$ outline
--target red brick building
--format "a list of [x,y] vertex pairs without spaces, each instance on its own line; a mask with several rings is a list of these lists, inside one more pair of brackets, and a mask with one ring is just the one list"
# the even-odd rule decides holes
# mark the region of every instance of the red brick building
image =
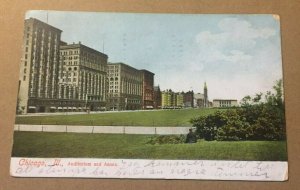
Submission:
[[147,70],[140,70],[142,77],[143,84],[142,87],[142,109],[153,109],[154,107],[154,87],[154,73],[151,72]]

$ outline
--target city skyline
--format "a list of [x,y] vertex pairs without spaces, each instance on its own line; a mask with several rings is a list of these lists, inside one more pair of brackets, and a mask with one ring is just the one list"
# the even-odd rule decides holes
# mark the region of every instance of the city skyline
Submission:
[[178,92],[192,90],[196,93],[203,93],[203,83],[207,81],[209,100],[220,98],[232,98],[240,100],[246,95],[252,95],[256,93],[271,90],[275,80],[282,78],[281,50],[280,44],[279,21],[277,16],[269,15],[210,15],[182,14],[153,14],[111,13],[91,13],[44,11],[28,11],[25,18],[34,17],[62,30],[62,41],[69,43],[80,41],[90,47],[107,54],[109,62],[123,62],[139,69],[147,69],[155,74],[155,85],[159,85],[161,89],[171,89]]

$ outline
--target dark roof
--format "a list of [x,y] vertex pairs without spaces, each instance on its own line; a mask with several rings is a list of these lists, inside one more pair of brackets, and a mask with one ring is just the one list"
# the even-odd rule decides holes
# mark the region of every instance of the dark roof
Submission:
[[105,54],[89,47],[85,45],[81,44],[81,42],[78,43],[74,44],[76,43],[59,46],[61,47],[59,48],[63,50],[68,49],[80,48],[87,49],[89,51],[99,54],[102,54],[100,55],[107,57],[105,58],[109,57]]
[[62,30],[55,27],[51,25],[49,25],[49,24],[35,18],[30,17],[29,19],[25,19],[25,24],[27,22],[31,22],[41,24],[47,27],[49,27],[60,32],[62,32]]

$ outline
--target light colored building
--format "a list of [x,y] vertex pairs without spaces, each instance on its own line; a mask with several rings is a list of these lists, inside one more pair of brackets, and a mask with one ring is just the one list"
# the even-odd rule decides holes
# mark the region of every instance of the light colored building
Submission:
[[143,86],[142,91],[142,109],[153,109],[154,107],[154,73],[151,72],[147,70],[140,70],[140,71],[142,75]]
[[55,110],[55,100],[57,97],[58,74],[59,64],[59,52],[60,40],[62,31],[61,30],[34,18],[25,19],[24,30],[23,45],[19,79],[19,87],[17,111],[18,113],[39,112],[47,112]]
[[194,107],[197,108],[203,108],[204,106],[204,94],[200,93],[196,93],[195,95],[194,93]]
[[197,108],[206,108],[211,107],[211,102],[209,101],[208,94],[208,90],[206,82],[204,84],[204,90],[203,88],[204,93],[202,94],[203,93],[198,93],[194,94],[194,107]]
[[60,105],[57,107],[58,111],[77,111],[90,110],[92,111],[105,110],[107,93],[107,64],[108,56],[98,51],[88,47],[84,45],[79,42],[78,44],[63,44],[60,48],[60,58],[59,81],[59,88],[58,92],[60,101]]
[[161,92],[161,108],[165,109],[169,109],[180,108],[184,107],[183,96],[183,94],[181,93],[176,93],[171,90],[166,90]]
[[175,105],[174,103],[175,107],[180,108],[184,107],[184,95],[181,93],[176,93],[175,96],[176,101]]
[[166,91],[162,91],[161,94],[161,108],[169,108],[173,107],[174,101],[173,102],[174,97],[174,93],[170,90],[164,90]]
[[108,95],[107,108],[111,110],[137,110],[142,108],[142,103],[143,79],[142,75],[140,71],[126,64],[122,63],[108,63],[108,82],[109,88]]
[[238,105],[238,104],[237,100],[231,99],[214,99],[213,102],[213,107],[237,107]]

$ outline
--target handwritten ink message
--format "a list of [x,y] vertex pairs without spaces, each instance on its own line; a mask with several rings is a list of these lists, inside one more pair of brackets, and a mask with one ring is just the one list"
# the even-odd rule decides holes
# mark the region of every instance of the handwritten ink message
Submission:
[[199,179],[222,180],[250,180],[273,181],[282,181],[287,179],[287,162],[246,161],[222,161],[200,160],[155,160],[101,159],[63,158],[65,159],[55,158],[11,158],[11,175],[18,177],[75,177],[98,178],[140,178],[163,179]]

